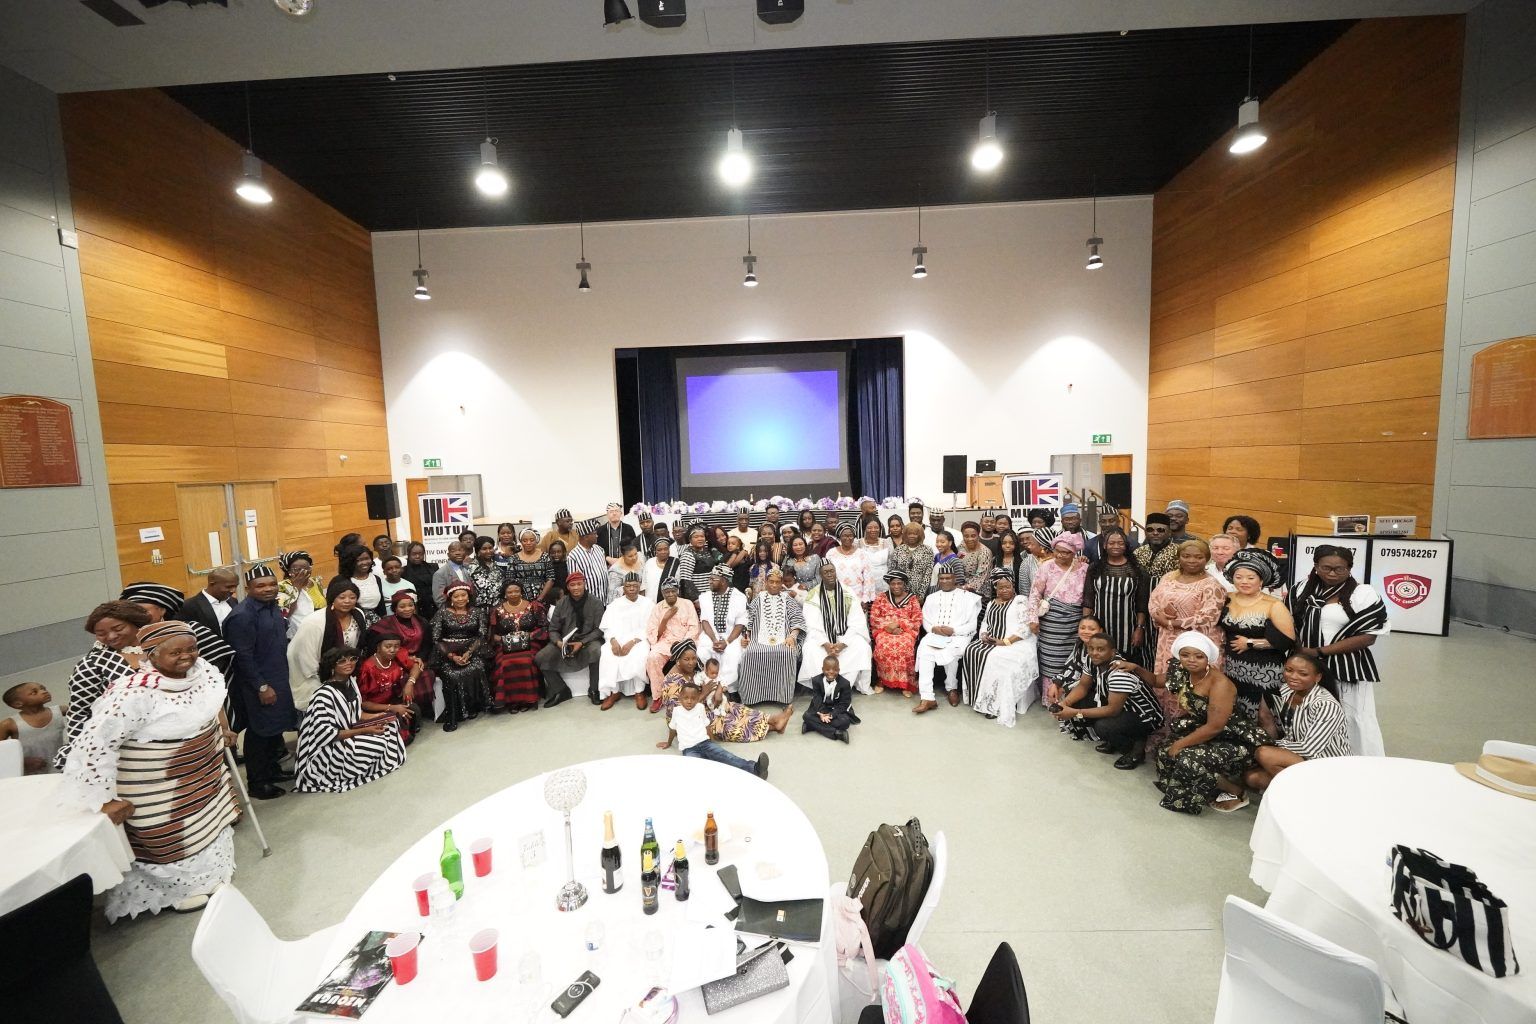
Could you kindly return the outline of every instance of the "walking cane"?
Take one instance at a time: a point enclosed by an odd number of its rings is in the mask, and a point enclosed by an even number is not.
[[[231,749],[227,746],[224,750],[225,761],[230,771],[239,797],[255,830],[262,848],[264,858],[270,856],[272,851],[266,839],[258,820],[244,782],[241,777]]]

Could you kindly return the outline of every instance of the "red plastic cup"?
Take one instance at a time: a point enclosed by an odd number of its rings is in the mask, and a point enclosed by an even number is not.
[[[436,876],[430,872],[417,877],[413,883],[413,889],[415,896],[419,915],[426,918],[430,915],[430,884]]]
[[[477,877],[484,877],[492,871],[492,840],[486,836],[473,841],[470,846],[474,873]]]
[[[394,981],[399,985],[409,984],[418,974],[418,954],[420,934],[412,932],[405,932],[392,937],[386,944],[385,951],[391,965]]]
[[[494,977],[497,971],[497,954],[499,935],[498,929],[488,928],[478,932],[470,939],[469,947],[473,960],[477,980],[484,982]]]

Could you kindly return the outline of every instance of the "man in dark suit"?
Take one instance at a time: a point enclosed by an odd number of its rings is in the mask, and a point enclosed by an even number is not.
[[[811,681],[812,700],[802,718],[802,733],[813,731],[845,743],[849,742],[848,728],[860,721],[852,710],[852,684],[839,674],[839,660],[831,654],[823,659],[822,674]]]
[[[263,563],[246,572],[247,596],[225,621],[226,637],[235,654],[235,685],[246,716],[245,767],[251,797],[264,800],[282,796],[285,791],[275,784],[280,778],[279,762],[285,750],[284,733],[297,728],[297,716],[289,681],[286,620],[276,602],[278,583],[272,570]]]
[[[222,638],[224,621],[236,606],[233,595],[238,585],[238,575],[233,569],[219,568],[211,571],[208,575],[205,589],[184,602],[176,616],[180,620],[201,625]]]
[[[605,520],[601,527],[600,540],[609,566],[617,561],[622,554],[622,546],[625,541],[635,541],[636,535],[635,528],[623,521],[623,509],[616,503],[608,503],[605,512]]]

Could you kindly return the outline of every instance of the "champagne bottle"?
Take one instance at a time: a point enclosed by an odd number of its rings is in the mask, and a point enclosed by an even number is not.
[[[690,898],[689,863],[683,840],[678,839],[675,847],[673,868],[676,882],[675,895],[678,902],[685,902]]]
[[[708,812],[704,831],[705,849],[705,857],[707,865],[716,865],[719,860],[718,837],[718,828],[712,812]]]
[[[442,876],[448,883],[456,900],[462,898],[464,890],[461,855],[455,843],[451,829],[447,829],[444,834],[443,850],[440,859],[440,869]]]
[[[641,884],[642,904],[643,912],[647,915],[653,915],[657,913],[659,908],[659,890],[660,878],[652,852],[648,849],[642,851],[642,865]]]
[[[659,844],[656,839],[652,819],[648,817],[645,821],[644,835],[641,850],[642,859],[647,852],[649,852],[653,862],[659,864],[660,860],[660,851]]]
[[[601,866],[604,872],[603,885],[604,892],[610,894],[619,892],[623,885],[621,851],[615,837],[612,811],[607,811],[604,816],[605,834],[600,859]]]

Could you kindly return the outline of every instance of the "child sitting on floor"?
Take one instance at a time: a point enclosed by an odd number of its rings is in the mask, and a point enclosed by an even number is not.
[[[852,684],[839,674],[839,659],[835,656],[829,655],[822,662],[822,675],[812,680],[810,684],[812,699],[802,718],[802,733],[813,731],[845,743],[849,742],[848,728],[860,721],[852,710]]]
[[[17,739],[22,745],[24,774],[29,775],[54,773],[53,760],[63,741],[64,713],[52,701],[51,693],[41,683],[25,682],[5,690],[3,702],[18,711],[17,716],[0,719],[0,741]]]
[[[753,763],[730,753],[709,738],[709,721],[711,714],[703,701],[703,689],[697,681],[690,678],[682,684],[677,703],[671,710],[668,719],[668,739],[657,743],[658,749],[668,749],[675,740],[685,756],[703,758],[751,772],[765,780],[768,774],[768,756],[762,753]]]

